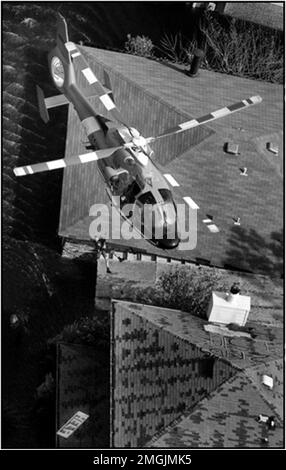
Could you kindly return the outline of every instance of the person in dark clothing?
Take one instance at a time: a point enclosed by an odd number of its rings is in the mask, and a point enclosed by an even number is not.
[[[109,255],[107,251],[106,239],[101,237],[96,237],[95,240],[96,249],[97,255],[97,259],[99,260],[101,255],[104,259],[106,268],[106,272],[110,274],[112,274],[111,270],[110,269],[109,259]],[[124,259],[118,256],[114,253],[114,250],[108,252],[112,253],[121,263]]]

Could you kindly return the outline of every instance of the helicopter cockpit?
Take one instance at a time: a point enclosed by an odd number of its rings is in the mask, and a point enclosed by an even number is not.
[[[125,190],[121,196],[121,202],[124,204],[133,204],[135,201],[137,195],[141,192],[144,187],[140,186],[138,179],[136,177],[128,186]]]
[[[170,190],[166,188],[158,189],[158,194],[148,191],[138,196],[137,201],[142,210],[141,227],[142,231],[148,231],[149,226],[150,237],[157,246],[164,249],[171,249],[177,247],[180,241],[177,228],[177,210]]]

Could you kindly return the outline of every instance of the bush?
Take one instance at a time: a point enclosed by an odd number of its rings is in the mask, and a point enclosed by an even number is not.
[[[83,317],[77,320],[70,325],[65,326],[62,332],[58,335],[49,341],[50,345],[62,342],[78,344],[91,345],[95,346],[99,348],[109,346],[109,338],[110,334],[109,329],[109,320],[106,316],[101,318],[95,317],[91,318],[87,317]]]
[[[160,47],[156,48],[163,54],[163,56],[172,62],[176,63],[180,63],[184,64],[189,62],[191,56],[196,46],[196,43],[182,37],[181,32],[174,35],[170,34],[171,35],[165,34],[160,41]]]
[[[142,35],[142,36],[137,35],[136,37],[132,37],[129,33],[127,36],[127,40],[125,43],[125,51],[128,53],[144,57],[152,57],[154,45],[153,46],[152,40],[147,37]]]
[[[201,66],[210,70],[242,77],[277,83],[284,83],[283,73],[284,61],[284,44],[281,32],[242,20],[223,17],[215,13],[207,12],[201,24],[201,36],[204,44],[199,47],[205,49],[205,56]],[[180,32],[173,35],[165,34],[160,42],[160,46],[156,48],[164,59],[180,64],[187,64],[192,61],[194,49],[199,46],[196,41],[187,39]]]
[[[205,36],[206,44],[206,49],[205,64],[209,69],[234,75],[249,78],[278,83],[283,83],[284,48],[280,32],[262,26],[251,24],[243,20],[229,19],[224,23],[217,17],[210,14],[202,29]]]
[[[180,268],[175,268],[170,271],[161,274],[154,288],[148,288],[137,293],[136,301],[148,304],[152,304],[163,307],[177,309],[187,312],[200,317],[205,318],[210,295],[213,290],[224,291],[228,288],[222,281],[220,273],[216,271],[208,271],[199,269],[195,270],[191,270]]]

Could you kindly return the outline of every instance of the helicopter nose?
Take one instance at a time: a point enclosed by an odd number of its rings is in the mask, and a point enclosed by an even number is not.
[[[180,240],[179,238],[176,238],[172,239],[165,239],[157,240],[157,246],[162,249],[172,249],[176,248],[179,244]]]
[[[177,230],[175,234],[173,232],[173,237],[168,237],[168,233],[167,226],[165,223],[163,231],[163,237],[159,239],[154,240],[158,247],[162,249],[172,249],[176,248],[179,244],[180,243],[180,239],[177,235]]]

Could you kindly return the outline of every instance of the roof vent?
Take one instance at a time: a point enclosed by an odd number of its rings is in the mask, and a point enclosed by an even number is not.
[[[247,167],[242,167],[244,168],[240,168],[241,174],[240,172],[241,176],[248,176],[247,169]]]
[[[224,147],[225,151],[230,154],[235,155],[239,155],[239,145],[231,142],[227,142]]]
[[[262,382],[263,384],[271,389],[273,388],[273,378],[269,376],[265,375],[263,375],[262,378]]]
[[[270,142],[269,141],[266,145],[267,150],[275,154],[276,155],[278,154],[279,150],[278,146]]]

